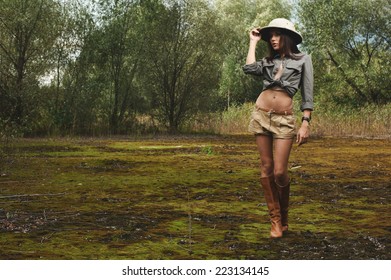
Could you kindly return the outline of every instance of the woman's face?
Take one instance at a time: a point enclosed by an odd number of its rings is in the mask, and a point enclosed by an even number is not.
[[[281,47],[280,42],[281,37],[281,33],[279,31],[273,30],[270,33],[270,42],[272,47],[275,51],[279,51]]]

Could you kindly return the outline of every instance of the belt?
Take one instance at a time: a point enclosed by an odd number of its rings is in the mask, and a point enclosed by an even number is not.
[[[278,111],[273,109],[267,109],[260,107],[256,106],[256,109],[261,110],[270,114],[285,115],[293,115],[293,111],[291,109],[282,111]]]

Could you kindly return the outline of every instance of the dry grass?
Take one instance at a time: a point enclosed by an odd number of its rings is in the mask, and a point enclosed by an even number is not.
[[[342,108],[331,108],[328,110],[320,110],[314,113],[314,121],[312,126],[315,134],[322,136],[340,136],[344,137],[349,136],[376,138],[391,138],[391,104],[382,106],[368,105],[368,106],[356,109]]]
[[[311,125],[311,135],[322,136],[347,137],[351,136],[358,137],[381,138],[391,138],[391,104],[379,106],[371,105],[357,109],[338,107],[337,106],[317,109],[313,114],[313,119]],[[246,134],[253,104],[247,103],[241,106],[231,107],[222,113],[218,113],[200,116],[194,119],[193,123],[189,124],[187,130],[203,133],[230,134]],[[301,114],[297,114],[298,123],[300,123]],[[297,108],[295,112],[300,112]]]

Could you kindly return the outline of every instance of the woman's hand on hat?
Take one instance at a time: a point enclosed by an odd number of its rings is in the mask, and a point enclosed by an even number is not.
[[[250,40],[258,42],[260,39],[261,41],[261,34],[259,32],[259,28],[253,28],[250,32]]]

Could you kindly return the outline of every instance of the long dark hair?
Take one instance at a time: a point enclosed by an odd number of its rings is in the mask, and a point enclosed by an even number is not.
[[[305,55],[301,53],[297,46],[294,42],[291,36],[288,35],[290,34],[283,29],[276,29],[275,31],[280,34],[280,49],[279,51],[275,51],[272,47],[271,43],[270,42],[270,32],[267,39],[268,51],[268,55],[266,58],[269,62],[273,60],[277,55],[281,55],[282,54],[286,57],[290,57],[290,58],[295,60],[299,60]]]

